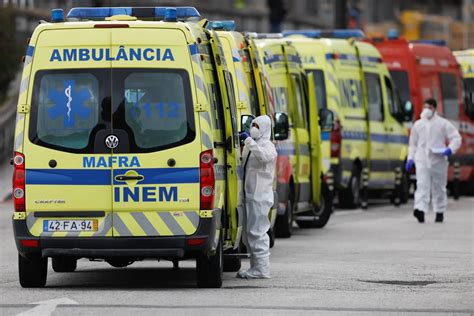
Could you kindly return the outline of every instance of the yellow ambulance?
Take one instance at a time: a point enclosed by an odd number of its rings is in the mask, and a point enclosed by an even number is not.
[[[13,225],[18,252],[20,284],[24,287],[42,287],[46,285],[48,258],[52,258],[53,269],[57,272],[74,272],[79,258],[101,259],[116,267],[126,266],[138,260],[151,259],[196,259],[198,287],[221,287],[225,254],[233,255],[240,242],[241,228],[238,221],[240,146],[233,84],[217,33],[205,30],[197,9],[190,7],[106,8],[73,8],[65,19],[62,9],[53,9],[51,23],[41,23],[35,30],[30,40],[25,61],[18,105],[14,151],[13,201],[14,205]]]
[[[397,205],[408,200],[409,175],[405,174],[403,166],[407,155],[408,134],[402,123],[405,112],[400,105],[399,98],[386,66],[382,62],[380,54],[373,45],[356,39],[364,36],[360,31],[343,30],[329,31],[306,30],[308,31],[288,31],[284,33],[286,37],[297,49],[300,55],[306,72],[314,74],[319,108],[327,108],[335,112],[335,122],[329,135],[323,138],[323,142],[330,143],[330,161],[338,193],[339,206],[344,208],[367,207],[369,196],[387,196]]]
[[[228,62],[228,69],[232,79],[234,88],[234,94],[237,107],[237,118],[246,117],[249,115],[256,116],[259,106],[258,93],[254,79],[248,47],[245,37],[242,33],[234,31],[235,25],[235,21],[210,21],[205,28],[216,30],[220,40],[225,58]],[[274,227],[277,214],[276,203],[269,213],[269,218],[271,223],[271,227],[268,233],[270,240],[270,247],[273,247],[275,243],[275,236]],[[242,124],[241,119],[238,119],[238,128],[242,131]],[[246,120],[245,124],[247,128],[251,125],[251,120]],[[276,184],[275,180],[275,192],[274,190],[275,201],[277,201]],[[228,266],[233,266],[229,262]],[[237,262],[235,266],[239,266]]]
[[[453,53],[461,67],[463,75],[464,89],[464,104],[467,110],[465,112],[470,114],[471,117],[474,117],[474,49],[469,49],[462,51],[454,51]]]
[[[314,90],[314,79],[312,75],[307,78],[303,70],[299,56],[295,48],[278,35],[266,34],[247,34],[250,56],[253,65],[255,83],[262,85],[258,90],[261,94],[257,115],[268,114],[273,116],[276,126],[275,131],[276,147],[278,152],[277,169],[278,213],[275,226],[275,231],[278,237],[291,237],[294,220],[302,228],[321,228],[328,222],[332,209],[332,196],[327,179],[322,176],[322,162],[320,115],[324,117],[321,121],[332,123],[332,119],[327,117],[332,113],[325,111],[318,114]],[[280,124],[285,127],[288,123],[289,128],[288,132],[279,128]],[[322,129],[327,129],[332,127],[323,124]]]

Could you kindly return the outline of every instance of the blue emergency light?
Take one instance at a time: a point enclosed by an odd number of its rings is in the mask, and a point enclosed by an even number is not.
[[[231,20],[226,20],[228,21],[209,21],[206,27],[207,29],[216,30],[231,31],[235,31],[235,26],[236,28],[235,21]]]
[[[185,20],[189,18],[200,18],[200,15],[197,9],[193,7],[96,7],[77,7],[70,10],[67,16],[68,19],[78,19],[101,20],[116,15],[127,15],[139,18],[151,18],[169,21]]]
[[[365,35],[363,31],[358,29],[337,29],[335,30],[294,30],[284,31],[283,34],[285,36],[298,35],[302,35],[311,38],[334,38],[338,39],[361,38],[365,38]]]
[[[165,10],[164,17],[164,21],[167,22],[176,22],[177,20],[177,12],[176,8],[166,8]]]
[[[63,9],[52,9],[51,12],[51,22],[56,23],[60,22],[64,22],[64,13]]]

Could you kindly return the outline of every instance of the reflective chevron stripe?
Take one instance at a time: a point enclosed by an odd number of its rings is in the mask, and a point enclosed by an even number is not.
[[[131,236],[174,236],[193,235],[197,230],[200,219],[199,211],[168,211],[164,212],[122,212],[108,213],[106,217],[98,218],[98,229],[96,232],[92,231],[84,232],[43,232],[43,221],[56,218],[36,218],[33,212],[28,213],[26,220],[28,229],[33,236],[50,237],[97,237],[112,236],[116,237]],[[59,218],[63,220],[66,218]]]

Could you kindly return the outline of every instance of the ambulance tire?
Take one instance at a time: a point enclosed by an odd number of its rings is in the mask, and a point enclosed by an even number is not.
[[[113,267],[118,268],[123,268],[128,266],[135,262],[134,261],[129,259],[130,258],[114,258],[110,259],[107,259],[105,260],[107,263]]]
[[[221,233],[216,251],[213,255],[209,255],[205,253],[200,255],[196,260],[196,274],[197,286],[200,288],[219,288],[222,286],[223,272],[224,261],[223,256],[223,242],[222,233]]]
[[[77,259],[73,258],[61,257],[54,257],[56,258],[52,258],[52,266],[54,271],[58,273],[67,272],[73,272],[76,270],[77,266]]]
[[[361,169],[355,165],[351,176],[347,188],[339,191],[339,207],[347,209],[354,209],[360,206],[361,198]]]
[[[331,191],[329,189],[326,184],[323,184],[321,190],[321,208],[314,209],[314,215],[317,215],[314,220],[310,221],[296,221],[300,228],[322,228],[326,225],[329,220],[332,213],[333,206],[332,201],[333,200]]]
[[[293,204],[291,200],[292,199],[288,199],[287,204],[284,215],[277,216],[274,229],[276,237],[281,238],[290,238],[292,234],[293,230],[293,210],[292,206]]]
[[[19,281],[21,286],[24,288],[40,288],[45,287],[46,283],[47,276],[48,258],[42,258],[40,254],[36,255],[30,255],[26,257],[19,254],[18,255]]]

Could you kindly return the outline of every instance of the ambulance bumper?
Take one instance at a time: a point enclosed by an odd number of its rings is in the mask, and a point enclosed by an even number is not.
[[[19,253],[24,254],[41,253],[43,257],[48,257],[65,256],[79,258],[104,259],[112,257],[143,258],[187,258],[196,257],[203,253],[206,253],[212,250],[214,245],[216,230],[220,225],[220,214],[211,218],[201,218],[196,233],[190,236],[171,236],[161,237],[159,236],[147,237],[36,237],[31,235],[28,230],[26,225],[26,221],[13,220],[13,225],[16,245]],[[24,246],[26,240],[30,241],[28,245],[33,241],[37,241],[37,246]]]

